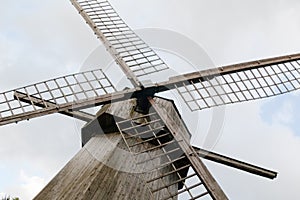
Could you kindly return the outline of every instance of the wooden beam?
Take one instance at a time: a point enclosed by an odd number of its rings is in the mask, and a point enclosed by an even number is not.
[[[178,124],[170,118],[164,110],[159,107],[151,97],[148,97],[148,99],[154,109],[160,117],[180,147],[187,157],[191,164],[195,172],[201,180],[211,197],[215,200],[225,200],[229,199],[227,197],[219,185],[213,177],[207,168],[198,156],[197,152],[195,150],[190,144],[186,137],[184,137],[184,135],[183,130],[180,129]]]
[[[196,147],[193,147],[200,157],[201,157],[208,160],[234,168],[253,174],[267,178],[272,179],[276,178],[277,176],[277,172],[276,172],[269,170],[250,164],[231,158],[212,152]]]
[[[242,63],[225,66],[218,67],[216,68],[199,71],[172,77],[170,77],[168,81],[163,82],[156,84],[156,92],[161,92],[175,88],[175,84],[179,84],[185,82],[192,82],[196,83],[200,80],[204,80],[209,79],[220,76],[220,75],[224,75],[232,73],[236,73],[242,71],[248,70],[255,69],[272,65],[276,65],[300,60],[300,54],[291,54],[293,55],[289,55],[271,58]]]
[[[26,103],[33,104],[36,106],[43,108],[49,107],[53,107],[56,108],[57,106],[58,105],[54,103],[49,101],[43,100],[43,99],[28,95],[27,94],[16,91],[15,90],[14,97],[15,99]],[[71,111],[67,110],[65,111],[61,111],[58,113],[62,114],[82,120],[88,122],[94,119],[95,119],[95,115],[90,114],[82,111]]]
[[[20,121],[27,120],[38,117],[60,112],[67,111],[78,111],[82,109],[88,108],[105,104],[110,103],[116,101],[120,101],[125,99],[134,98],[133,96],[134,92],[141,90],[140,88],[135,88],[133,89],[128,89],[123,91],[106,94],[91,98],[79,100],[77,101],[61,104],[56,105],[56,107],[46,107],[41,109],[37,109],[32,111],[26,111],[22,113],[0,118],[0,126],[5,125],[12,123],[17,123]]]

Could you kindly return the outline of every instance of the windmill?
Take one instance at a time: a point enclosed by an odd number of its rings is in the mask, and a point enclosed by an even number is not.
[[[203,109],[226,104],[258,99],[289,92],[298,88],[298,79],[299,55],[292,55],[252,62],[210,70],[187,74],[177,77],[170,77],[169,81],[159,83],[153,86],[146,86],[140,83],[138,76],[166,69],[167,65],[133,33],[119,18],[107,1],[100,2],[94,1],[71,1],[100,38],[119,64],[132,84],[133,88],[122,91],[115,91],[113,85],[101,70],[94,70],[51,80],[24,87],[7,92],[1,93],[1,125],[11,123],[57,112],[78,118],[92,123],[96,117],[79,110],[92,106],[99,105],[110,106],[110,110],[118,110],[126,105],[133,105],[136,115],[125,118],[114,115],[116,126],[126,145],[130,148],[130,142],[141,142],[146,141],[150,143],[151,148],[143,150],[147,157],[151,156],[153,145],[160,148],[162,160],[167,159],[171,168],[169,173],[158,172],[157,180],[162,183],[154,185],[149,184],[147,177],[143,179],[146,183],[145,188],[151,190],[150,195],[157,193],[166,197],[161,198],[175,197],[184,193],[190,198],[205,197],[209,196],[213,199],[226,199],[225,195],[204,166],[197,154],[204,155],[211,159],[218,160],[229,165],[238,167],[267,177],[274,178],[276,173],[230,159],[214,153],[191,147],[189,143],[189,135],[176,110],[168,101],[155,97],[156,93],[171,89],[178,90],[181,95],[192,110]],[[175,185],[181,188],[177,191],[171,187],[166,191],[164,175],[168,177],[171,172],[176,175]],[[133,135],[131,131],[141,132],[141,130],[153,133],[152,137],[141,137],[142,141],[137,139],[129,142],[127,136]],[[182,171],[183,167],[192,167],[198,182],[188,186],[191,174],[183,175]],[[169,156],[177,149],[180,153],[178,157]],[[143,161],[146,163],[157,164],[151,161],[155,159],[151,157]],[[177,159],[184,159],[183,166],[178,165]],[[137,154],[137,159],[144,159],[142,154]],[[125,53],[119,50],[125,46]],[[194,188],[201,193],[194,194]],[[105,113],[113,115],[106,110],[101,110]],[[86,135],[90,133],[87,125]],[[130,62],[137,62],[131,66]],[[168,144],[174,142],[175,146]],[[198,189],[200,185],[205,188]],[[166,106],[171,106],[166,111]],[[141,127],[150,129],[139,129]],[[162,185],[156,188],[151,187]],[[174,114],[170,116],[170,112]]]

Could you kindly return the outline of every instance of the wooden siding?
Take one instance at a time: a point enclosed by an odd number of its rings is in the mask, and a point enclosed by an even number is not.
[[[152,195],[148,187],[145,183],[143,177],[157,177],[159,173],[166,173],[169,168],[165,168],[159,171],[154,171],[150,173],[141,173],[147,169],[147,166],[141,165],[136,165],[136,159],[128,152],[121,136],[118,132],[106,135],[102,134],[92,138],[54,178],[37,196],[35,200],[73,199],[92,200],[105,199],[109,200],[116,199],[130,199],[135,200],[146,199],[155,199],[159,200],[162,195],[163,197],[167,189],[161,191]],[[176,192],[178,186],[174,185],[167,190]],[[174,176],[173,178],[168,177],[168,181],[173,182],[178,177]],[[156,187],[162,184],[159,181],[151,183],[156,185]],[[152,153],[157,154],[161,153],[161,150],[156,150]],[[161,162],[158,158],[155,162]]]

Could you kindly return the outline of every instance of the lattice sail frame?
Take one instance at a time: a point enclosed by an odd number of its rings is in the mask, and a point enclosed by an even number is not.
[[[175,83],[174,86],[180,95],[192,111],[200,110],[213,107],[247,101],[266,98],[294,91],[300,88],[300,60],[288,61],[278,64],[272,64],[256,68],[252,68],[226,73],[224,74],[220,69],[218,74],[216,73],[212,76],[203,77],[185,82]]]
[[[71,0],[72,3],[96,34],[119,64],[130,80],[131,79],[135,79],[134,81],[138,83],[139,81],[135,78],[167,69],[169,68],[154,51],[135,33],[127,25],[115,11],[109,2],[105,0]]]
[[[34,114],[39,115],[48,110],[53,113],[61,107],[67,106],[72,110],[72,104],[90,99],[91,100],[97,97],[116,92],[116,90],[110,81],[100,69],[88,71],[70,75],[61,77],[38,83],[2,93],[0,93],[0,122],[11,118],[14,119],[18,119],[22,120],[31,118],[30,116],[34,117]]]
[[[136,168],[142,168],[145,170],[143,174],[144,181],[154,197],[156,193],[160,193],[160,199],[166,200],[169,199],[197,199],[206,200],[217,199],[213,191],[209,191],[209,187],[203,181],[203,174],[197,173],[194,169],[194,164],[189,159],[190,155],[182,149],[182,145],[178,143],[184,143],[192,148],[189,143],[189,139],[190,135],[182,121],[179,117],[175,109],[171,110],[173,122],[181,124],[179,126],[183,127],[184,134],[180,136],[184,139],[180,140],[176,140],[158,113],[152,108],[148,115],[143,115],[129,119],[117,121],[117,125],[122,136],[129,150],[135,156],[136,164],[142,166]],[[141,138],[135,142],[132,142],[131,138]],[[160,153],[153,153],[159,149],[160,149]],[[195,154],[196,158],[201,162],[199,157]],[[177,132],[173,134],[183,134],[178,132]],[[134,148],[141,150],[137,152]],[[227,199],[224,194],[223,199]]]

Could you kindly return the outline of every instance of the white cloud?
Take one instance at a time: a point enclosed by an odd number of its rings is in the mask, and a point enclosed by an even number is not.
[[[34,176],[28,175],[22,168],[19,173],[19,178],[18,176],[19,184],[20,185],[13,186],[6,189],[8,195],[9,193],[11,197],[18,197],[23,200],[27,200],[32,199],[37,195],[44,186],[47,183],[45,179],[37,176]]]
[[[294,108],[292,103],[288,101],[285,101],[278,109],[276,113],[271,116],[272,120],[272,123],[275,124],[281,123],[286,124],[290,124],[294,122]]]
[[[46,182],[43,178],[35,176],[29,176],[22,170],[20,173],[20,177],[23,182],[23,183],[21,186],[21,191],[23,191],[25,192],[24,195],[27,195],[28,198],[24,198],[24,199],[28,199],[32,198],[43,188],[46,183]]]

